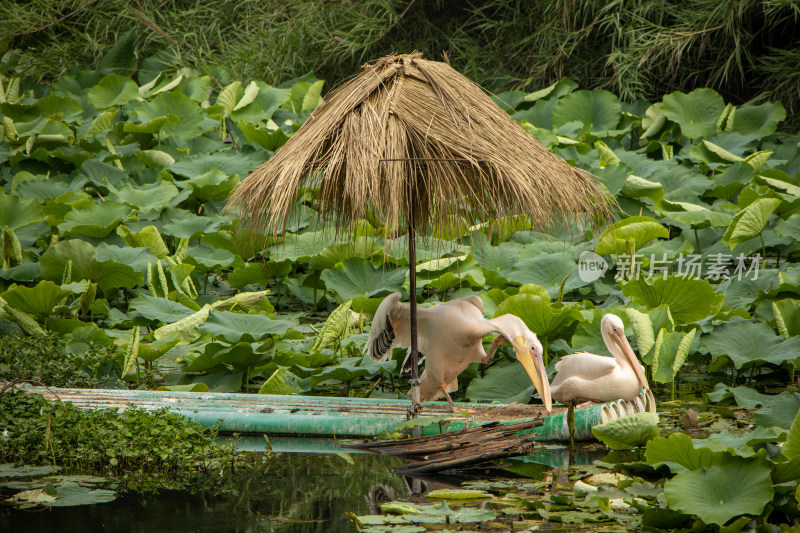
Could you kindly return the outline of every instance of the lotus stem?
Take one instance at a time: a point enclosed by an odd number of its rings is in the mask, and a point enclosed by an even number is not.
[[[694,228],[694,232],[695,238],[696,243],[697,253],[700,254],[702,253],[700,245],[698,232],[697,228]]]

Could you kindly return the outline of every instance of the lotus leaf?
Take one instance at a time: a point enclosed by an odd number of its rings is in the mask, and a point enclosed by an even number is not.
[[[162,169],[161,168],[167,167],[175,163],[175,159],[169,154],[160,150],[136,150],[133,155],[150,168]]]
[[[7,227],[14,230],[31,225],[44,220],[41,208],[35,200],[22,198],[12,195],[8,195],[0,190],[0,227]]]
[[[32,105],[32,110],[36,110],[40,114],[54,119],[59,118],[67,123],[72,123],[79,122],[83,117],[83,109],[79,103],[74,99],[68,96],[63,96],[52,93],[38,100]]]
[[[343,337],[349,335],[350,323],[352,316],[351,308],[352,304],[352,300],[348,300],[337,307],[329,316],[323,324],[310,349],[313,352],[326,348],[335,341],[339,340]]]
[[[782,336],[787,337],[800,335],[800,300],[790,299],[785,299],[778,301],[772,301],[773,312],[778,330]]]
[[[519,284],[536,284],[544,287],[552,298],[558,297],[563,283],[565,293],[584,286],[590,283],[582,280],[578,274],[577,255],[574,250],[567,250],[556,253],[542,253],[532,258],[519,261],[508,276],[509,280]]]
[[[321,371],[310,378],[310,383],[313,388],[323,382],[329,380],[335,380],[345,383],[349,383],[363,376],[370,376],[385,372],[392,372],[398,364],[392,360],[381,362],[374,361],[367,356],[363,357],[351,357],[339,359],[338,364],[329,366],[323,367]]]
[[[114,261],[120,264],[128,265],[138,272],[146,272],[147,264],[159,261],[152,253],[149,248],[143,247],[134,247],[126,246],[122,247],[102,242],[96,246],[97,258],[98,262]]]
[[[511,403],[528,404],[535,389],[520,363],[515,361],[507,363],[494,365],[486,371],[485,376],[475,378],[470,381],[466,391],[466,397],[475,402],[484,401],[497,401],[503,403]]]
[[[654,219],[643,216],[636,216],[624,219],[609,226],[605,229],[595,250],[598,255],[621,254],[632,254],[648,242],[656,238],[669,238],[669,231]]]
[[[651,372],[654,381],[662,383],[670,383],[674,381],[677,374],[683,365],[689,353],[690,348],[695,337],[696,329],[693,329],[687,333],[677,332],[669,332],[663,328],[659,330],[658,336],[655,341],[653,363],[651,367]]]
[[[170,323],[175,322],[193,314],[196,310],[191,309],[180,303],[163,298],[158,298],[142,293],[129,302],[129,309],[132,317],[140,316],[150,320],[156,320],[163,323]]]
[[[162,137],[175,137],[185,140],[193,139],[203,132],[204,124],[203,112],[199,106],[188,97],[178,92],[168,91],[156,95],[153,99],[139,103],[133,110],[140,124],[147,124],[157,119],[176,116],[180,119],[176,122],[166,121],[160,128],[158,135]]]
[[[63,235],[82,235],[97,238],[102,238],[106,236],[121,222],[130,216],[131,210],[128,206],[114,201],[106,201],[101,203],[93,203],[82,209],[70,211],[65,215],[63,223],[58,226]]]
[[[48,316],[56,306],[73,293],[71,291],[63,289],[51,281],[40,281],[35,287],[28,287],[13,285],[7,290],[0,294],[0,298],[4,299],[7,303],[17,309],[35,316],[44,317]]]
[[[88,97],[89,103],[99,110],[105,109],[110,107],[123,105],[127,103],[138,96],[138,88],[135,82],[129,78],[118,74],[111,74],[101,79],[89,92]]]
[[[665,279],[655,276],[650,284],[643,279],[636,279],[622,285],[623,294],[634,298],[634,302],[651,309],[664,305],[668,306],[670,314],[676,324],[685,324],[699,321],[718,312],[725,296],[716,294],[711,284],[706,280],[700,280],[671,275]]]
[[[764,137],[772,134],[776,131],[778,123],[786,118],[786,112],[783,106],[779,101],[775,103],[766,103],[758,105],[746,105],[736,108],[732,112],[727,124],[726,129],[744,134],[751,134],[760,137]]]
[[[117,288],[132,287],[142,284],[143,276],[128,265],[111,260],[101,261],[97,259],[98,252],[96,248],[87,242],[76,239],[70,239],[61,241],[50,246],[42,255],[40,259],[41,270],[43,279],[59,282],[63,280],[65,272],[69,263],[73,280],[89,280],[97,283],[99,287],[105,294]]]
[[[600,132],[616,129],[620,119],[621,105],[617,97],[608,91],[604,90],[589,91],[581,90],[569,94],[558,100],[553,110],[553,127],[557,129],[569,123],[577,121],[581,124],[581,132]]]
[[[161,327],[152,332],[156,339],[171,339],[177,336],[187,343],[194,341],[201,336],[198,327],[207,319],[212,308],[208,303],[198,311],[184,318]]]
[[[312,269],[321,270],[334,268],[336,264],[352,257],[360,257],[364,259],[369,259],[381,251],[380,245],[371,237],[358,236],[346,243],[335,243],[325,248],[317,255],[311,258],[309,265]]]
[[[770,288],[776,282],[778,275],[778,270],[762,268],[758,270],[757,278],[753,279],[756,275],[752,273],[745,275],[740,280],[738,275],[733,275],[729,279],[716,284],[715,291],[725,296],[723,307],[749,309],[759,301],[759,294]]]
[[[197,358],[184,368],[187,372],[202,371],[224,366],[229,366],[239,370],[254,367],[269,357],[269,354],[261,351],[255,351],[253,345],[248,342],[240,342],[231,346],[215,342],[207,344],[204,353]]]
[[[315,287],[316,283],[312,281],[311,286],[305,285],[309,278],[316,278],[316,275],[313,274],[308,276],[288,278],[283,279],[283,283],[292,295],[298,300],[304,304],[314,306],[325,305],[327,292],[324,288]],[[382,297],[377,300],[382,301]],[[316,281],[319,281],[317,277]]]
[[[416,243],[416,253],[418,262],[424,262],[445,257],[464,255],[469,251],[468,247],[453,241],[446,241],[430,237],[429,238],[421,239]],[[387,239],[384,244],[384,248],[387,261],[400,265],[408,264],[406,256],[408,249],[407,237],[403,236],[395,239]]]
[[[749,433],[739,436],[732,434],[726,429],[719,433],[715,433],[704,439],[694,440],[695,446],[701,446],[709,449],[715,452],[726,452],[729,454],[744,457],[751,457],[757,454],[752,447],[761,444],[768,443],[772,443],[784,440],[786,435],[785,431],[776,432],[776,428],[768,428],[760,427]]]
[[[375,298],[357,297],[352,300],[352,307],[353,311],[370,316],[374,315],[383,299],[381,298]]]
[[[279,368],[273,372],[271,376],[267,379],[258,391],[259,394],[276,394],[283,395],[300,393],[304,390],[300,383],[299,378],[286,369]]]
[[[242,121],[257,124],[260,122],[269,120],[277,109],[282,105],[290,100],[291,94],[291,90],[272,87],[263,82],[253,82],[259,91],[254,95],[255,89],[251,89],[249,96],[246,88],[245,93],[231,112],[231,119],[236,122]],[[251,97],[253,99],[248,102]]]
[[[114,120],[117,116],[117,109],[106,109],[106,110],[98,114],[87,127],[79,128],[78,132],[85,130],[81,136],[82,137],[89,138],[109,130],[114,124]]]
[[[262,263],[248,263],[241,267],[237,267],[228,275],[228,282],[233,288],[240,289],[248,285],[255,284],[260,284],[265,285],[274,279],[284,276],[290,272],[292,265],[291,261],[287,261]]]
[[[45,117],[40,117],[29,122],[16,122],[14,125],[21,140],[26,139],[26,147],[30,152],[39,142],[50,145],[57,144],[71,144],[74,140],[74,133],[72,129],[63,122],[59,120],[55,120]]]
[[[783,193],[796,197],[800,195],[800,186],[797,185],[793,178],[781,170],[775,169],[761,171],[758,175],[758,180]]]
[[[754,201],[735,215],[722,239],[732,250],[739,244],[752,238],[758,237],[764,230],[770,217],[780,204],[781,200],[774,198],[762,198]]]
[[[521,246],[516,243],[510,242],[505,242],[501,243],[497,246],[492,246],[484,235],[479,232],[472,233],[472,252],[476,262],[484,268],[487,275],[492,272],[506,278],[510,275],[516,263]]]
[[[120,188],[129,182],[129,177],[127,173],[122,170],[97,159],[89,159],[82,164],[80,168],[80,173],[88,177],[91,182],[99,187],[106,187],[106,181],[112,185]]]
[[[652,364],[652,355],[649,359],[645,359],[645,357],[655,345],[655,338],[653,325],[650,317],[648,313],[642,312],[634,308],[626,308],[625,313],[635,333],[639,355],[645,363]]]
[[[665,191],[664,197],[668,200],[684,202],[690,203],[694,202],[713,186],[713,181],[702,173],[692,168],[678,166],[678,167],[666,169],[657,169],[649,178],[662,184]]]
[[[773,395],[761,394],[753,389],[745,386],[733,387],[729,387],[719,382],[712,393],[707,393],[708,399],[713,402],[719,402],[731,396],[735,399],[737,406],[745,408],[751,408],[760,406],[768,403],[776,397]]]
[[[361,296],[370,297],[396,291],[400,289],[406,276],[405,269],[390,270],[386,268],[374,267],[366,260],[357,257],[347,259],[332,269],[321,272],[321,277],[327,288],[335,291],[343,301]]]
[[[211,310],[207,318],[199,327],[200,332],[207,332],[217,338],[221,338],[233,343],[245,340],[251,342],[262,339],[268,335],[284,335],[291,328],[297,324],[297,320],[293,318],[273,319],[263,314],[246,314],[215,310]]]
[[[583,321],[583,316],[576,310],[569,306],[562,307],[558,305],[554,306],[540,297],[532,294],[517,294],[506,299],[498,305],[495,317],[508,313],[518,316],[525,322],[529,329],[542,338],[551,339],[557,338],[576,321]]]
[[[617,450],[628,450],[643,446],[649,441],[658,437],[658,415],[653,413],[633,413],[605,423],[592,427],[592,433],[601,441],[612,449]]]
[[[665,498],[670,507],[683,512],[697,515],[706,523],[723,525],[731,519],[741,515],[760,515],[767,503],[772,500],[774,493],[772,485],[770,468],[761,459],[746,459],[736,458],[724,464],[715,465],[679,474],[665,483]]]
[[[333,244],[335,237],[334,231],[328,230],[322,231],[314,231],[297,234],[287,235],[283,243],[269,248],[271,261],[281,261],[288,260],[295,261],[308,258],[319,255],[324,248]]]
[[[189,178],[194,178],[209,172],[213,169],[217,169],[228,175],[246,175],[264,161],[261,154],[228,153],[219,151],[212,153],[202,153],[192,156],[182,158],[168,168],[170,172]]]
[[[43,175],[36,175],[20,172],[15,175],[14,184],[18,195],[25,198],[32,197],[43,203],[50,198],[56,198],[58,202],[65,204],[65,212],[69,211],[69,207],[75,203],[67,204],[68,196],[64,196],[70,192],[80,191],[79,195],[90,202],[92,197],[82,191],[87,179],[82,176],[76,176],[68,181],[59,176],[48,177]],[[0,206],[7,202],[8,198],[4,201],[0,195]],[[41,209],[37,209],[33,211],[41,214]],[[40,221],[42,217],[37,217],[34,221]]]
[[[187,263],[177,263],[179,264],[170,265],[169,268],[170,279],[174,288],[181,294],[192,300],[196,299],[198,295],[194,286],[194,283],[191,277],[191,274],[195,268],[194,265]]]
[[[177,115],[169,115],[155,118],[143,124],[124,123],[123,131],[127,133],[145,133],[158,135],[165,126],[178,124],[181,118]]]
[[[234,255],[226,250],[200,245],[202,246],[190,246],[187,251],[185,261],[197,267],[202,267],[202,270],[209,271],[217,271],[231,266],[237,258]]]
[[[725,452],[712,450],[705,446],[703,441],[693,441],[687,434],[675,433],[666,438],[658,438],[647,443],[646,458],[648,463],[657,467],[661,465],[667,465],[672,471],[677,473],[697,470],[709,466],[723,464],[731,460],[733,456]]]
[[[194,196],[202,202],[211,200],[227,198],[231,192],[239,183],[239,177],[235,174],[230,176],[218,169],[212,168],[207,172],[191,178],[186,182],[181,182],[182,186],[187,183],[193,190]]]
[[[632,174],[629,174],[620,192],[621,195],[630,198],[649,198],[653,200],[657,200],[663,197],[664,193],[664,187],[662,184],[641,178]]]
[[[788,429],[793,423],[800,408],[800,394],[784,392],[779,395],[775,396],[759,410],[754,413],[754,422],[758,425],[764,427],[778,427]]]
[[[238,125],[247,140],[255,143],[267,150],[271,151],[275,151],[288,141],[289,137],[282,129],[276,129],[271,131],[266,129],[259,129],[251,123],[241,122]]]
[[[25,465],[18,465],[11,463],[0,464],[0,479],[24,477],[39,477],[48,475],[56,472],[60,470],[60,467],[48,465],[37,466]]]
[[[692,229],[701,229],[713,226],[716,227],[727,227],[731,222],[734,216],[728,214],[710,210],[702,206],[681,202],[672,202],[662,199],[656,205],[656,210],[660,214]]]
[[[117,199],[121,202],[135,209],[141,213],[147,213],[151,211],[160,211],[169,205],[174,197],[179,193],[178,189],[169,181],[162,180],[153,184],[136,187],[128,184],[118,189],[110,185],[109,188]]]
[[[202,383],[206,385],[210,392],[225,393],[241,392],[244,379],[244,373],[240,372],[231,373],[229,372],[219,372],[217,373],[208,373],[197,376],[191,377],[191,383]]]
[[[764,323],[745,322],[733,323],[729,322],[716,328],[710,333],[701,337],[701,342],[708,348],[713,360],[724,356],[728,357],[737,369],[741,368],[745,365],[760,362],[767,362],[779,365],[786,361],[791,361],[796,366],[800,366],[800,338],[796,337],[784,339],[775,334],[774,330]]]
[[[162,224],[161,228],[163,233],[174,237],[192,239],[218,230],[222,221],[220,217],[215,215],[211,216],[200,216],[183,209],[167,208],[162,212],[161,219]]]
[[[146,247],[159,259],[166,259],[169,255],[169,251],[159,231],[155,226],[151,225],[145,227],[137,233],[133,233],[127,226],[122,225],[117,229],[117,233],[130,247]]]
[[[717,121],[724,110],[725,105],[721,96],[711,89],[705,88],[695,90],[689,93],[675,92],[664,96],[660,109],[664,116],[680,125],[682,133],[690,138],[709,137],[715,133]]]

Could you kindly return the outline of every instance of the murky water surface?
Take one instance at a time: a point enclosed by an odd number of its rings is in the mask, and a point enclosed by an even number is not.
[[[357,532],[356,527],[344,513],[351,512],[360,515],[379,513],[375,500],[385,494],[400,500],[421,499],[428,490],[458,487],[462,481],[501,476],[515,479],[513,472],[479,470],[457,477],[440,476],[415,479],[397,475],[392,467],[403,462],[398,459],[365,453],[354,453],[336,447],[333,441],[326,439],[272,439],[272,451],[280,452],[266,470],[243,480],[237,493],[219,496],[164,492],[154,496],[126,495],[111,503],[38,511],[0,510],[0,531],[57,532],[62,533],[99,531],[136,533],[159,532]],[[538,461],[560,467],[569,459],[564,447],[540,447]],[[240,438],[239,444],[244,449],[259,451],[264,449],[264,439],[260,437]],[[587,464],[604,452],[578,451],[574,461]],[[544,477],[550,470],[544,466],[535,469]]]

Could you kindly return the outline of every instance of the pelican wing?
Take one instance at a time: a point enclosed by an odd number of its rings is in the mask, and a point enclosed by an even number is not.
[[[469,329],[474,324],[487,322],[482,318],[483,303],[480,297],[473,295],[437,304],[429,308],[418,308],[418,324],[419,328],[418,339],[418,365],[425,359],[428,347],[432,345],[443,349],[447,352],[451,352],[452,346],[437,346],[437,340],[433,336],[442,336],[439,332],[442,328],[465,332],[469,338]],[[408,371],[410,367],[409,361],[411,352],[409,348],[407,352],[401,367],[403,372]],[[482,347],[478,346],[481,351],[473,360],[480,360],[482,353]],[[473,306],[481,313],[476,316]],[[478,335],[477,340],[486,335]],[[407,346],[405,343],[400,346]]]
[[[461,306],[465,303],[471,304],[477,308],[482,314],[483,310],[483,301],[479,296],[475,295],[471,295],[465,297],[452,300],[436,305],[439,306]]]
[[[409,346],[410,342],[409,306],[399,301],[401,296],[399,292],[395,292],[386,297],[379,306],[373,319],[365,349],[372,359],[379,361],[388,358],[391,354],[392,345]]]
[[[569,378],[575,377],[591,381],[599,378],[618,368],[619,365],[613,357],[602,356],[583,352],[584,353],[577,353],[562,357],[562,359],[556,363],[555,367],[557,374],[551,384],[552,387],[556,387],[565,380]]]

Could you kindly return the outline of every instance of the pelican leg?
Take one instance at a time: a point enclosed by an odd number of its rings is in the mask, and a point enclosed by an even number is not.
[[[467,409],[461,409],[455,406],[455,405],[451,398],[447,389],[447,384],[443,382],[440,385],[440,386],[446,398],[453,413],[462,412],[471,412]]]
[[[575,401],[573,400],[568,403],[567,420],[569,436],[570,446],[570,450],[573,451],[575,446],[574,443],[575,418],[574,414],[575,408]]]

